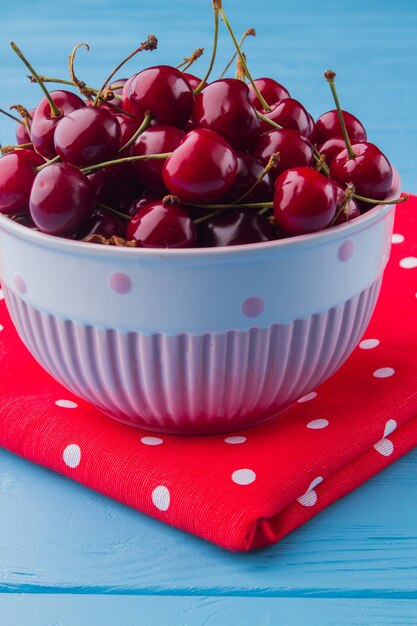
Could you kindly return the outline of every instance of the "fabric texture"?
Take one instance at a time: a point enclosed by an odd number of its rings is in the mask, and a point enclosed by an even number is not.
[[[417,445],[417,196],[397,208],[391,256],[385,275],[377,308],[363,339],[343,367],[318,389],[301,399],[282,415],[261,426],[225,435],[197,436],[176,436],[155,434],[119,424],[68,392],[41,369],[18,338],[8,315],[4,302],[0,300],[0,369],[2,376],[0,395],[0,444],[15,453],[67,476],[89,487],[163,521],[231,550],[244,551],[272,544],[371,477]]]

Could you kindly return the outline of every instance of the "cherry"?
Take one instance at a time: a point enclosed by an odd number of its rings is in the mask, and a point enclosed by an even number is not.
[[[120,196],[116,178],[108,168],[102,168],[104,169],[97,170],[88,175],[87,176],[92,184],[95,194],[95,202],[108,205],[112,207],[118,207],[120,202]]]
[[[275,167],[271,169],[271,176],[274,178],[280,173],[288,169],[303,166],[312,166],[314,162],[314,155],[313,148],[307,138],[296,131],[289,129],[277,129],[265,133],[261,135],[252,150],[253,154],[266,166],[271,155],[276,152],[280,152],[280,158],[278,163]]]
[[[326,163],[330,166],[331,161],[347,147],[343,138],[344,137],[334,137],[329,139],[322,144],[318,146],[318,149],[321,154],[325,156]]]
[[[382,200],[386,198],[391,190],[393,173],[392,168],[388,160],[385,156],[374,144],[368,142],[352,143],[352,149],[355,157],[349,158],[348,148],[344,150],[331,161],[330,168],[330,174],[332,178],[342,185],[352,182],[355,188],[357,194],[369,198]]]
[[[158,194],[154,193],[147,193],[133,200],[130,206],[127,211],[128,216],[133,216],[139,212],[143,208],[149,204],[156,202],[161,202],[162,198]]]
[[[240,152],[236,152],[237,162],[237,173],[235,181],[232,187],[226,195],[221,198],[219,204],[233,203],[243,196],[246,203],[264,202],[271,199],[273,195],[273,180],[268,172],[251,192],[244,196],[258,180],[263,172],[264,167],[260,160],[248,153]]]
[[[334,221],[333,223],[334,225],[341,224],[356,218],[360,216],[360,211],[358,203],[356,202],[354,198],[351,198],[347,205],[347,212],[341,211]],[[342,186],[335,182],[331,181],[335,187],[336,193],[336,214],[341,206],[345,199],[345,191]]]
[[[283,127],[292,129],[298,131],[309,139],[313,129],[310,119],[310,115],[300,102],[292,98],[286,98],[270,107],[270,111],[262,110],[261,113],[266,117]],[[261,132],[266,132],[271,130],[271,125],[261,119],[260,126]]]
[[[170,193],[180,197],[183,201],[194,202],[209,202],[215,200],[225,194],[233,185],[237,172],[237,159],[229,144],[219,134],[207,129],[196,129],[186,134],[180,145],[165,162],[163,169],[163,181]]]
[[[91,215],[94,208],[94,189],[88,178],[75,167],[69,164],[58,163],[47,166],[38,173],[33,184],[30,196],[30,210],[32,218],[37,227],[43,232],[54,235],[70,235],[79,230],[86,222]]]
[[[122,91],[122,96],[121,105],[122,109],[128,113],[133,115],[133,112],[130,101],[130,94],[131,84],[138,74],[134,74],[125,81]]]
[[[197,95],[192,114],[192,120],[196,128],[204,128],[212,130],[218,133],[236,149],[244,149],[249,147],[259,132],[260,123],[255,111],[250,102],[248,86],[243,81],[235,79],[222,79],[213,82]]]
[[[242,209],[240,210],[225,210],[217,215],[202,222],[197,225],[197,238],[199,247],[210,247],[227,246],[257,243],[277,239],[278,235],[277,229],[263,216],[249,209]]]
[[[127,227],[126,236],[128,240],[137,240],[139,247],[176,248],[185,248],[194,247],[196,240],[196,231],[193,223],[185,208],[178,204],[165,204],[161,201],[156,201],[141,208],[132,218]]]
[[[336,209],[336,188],[330,179],[310,167],[297,167],[286,171],[280,174],[275,183],[274,201],[274,213],[276,221],[279,227],[289,234],[296,235],[314,232],[326,228],[334,217]]]
[[[148,111],[152,113],[153,118],[160,124],[166,124],[181,127],[186,123],[190,116],[194,101],[194,93],[192,87],[182,73],[174,67],[160,65],[143,70],[133,77],[131,81],[126,83],[123,90],[123,104],[127,99],[130,110],[140,121]],[[122,108],[126,108],[124,103]]]
[[[78,109],[84,108],[85,104],[81,98],[74,93],[62,90],[58,90],[50,93],[52,100],[59,109],[62,114],[58,117],[52,117],[50,104],[47,98],[43,97],[35,108],[31,125],[31,139],[35,150],[47,159],[53,158],[56,154],[54,142],[54,136],[56,127],[59,121],[62,121],[64,116]]]
[[[340,122],[338,116],[337,110],[335,109],[322,114],[317,120],[315,124],[314,133],[312,140],[318,145],[322,144],[329,139],[342,136],[342,131]],[[366,131],[359,119],[352,114],[346,111],[342,111],[342,115],[346,126],[347,132],[351,141],[360,142],[366,141],[367,137]]]
[[[32,185],[36,175],[35,168],[45,163],[44,159],[32,150],[20,149],[12,152],[0,158],[0,212],[7,215],[18,214],[23,212],[27,213],[29,208],[29,198]]]
[[[201,79],[192,74],[191,74],[187,72],[182,72],[182,74],[187,80],[191,86],[194,91],[200,84],[201,82]],[[205,86],[208,84],[210,83],[206,83]]]
[[[138,120],[129,116],[117,113],[113,114],[120,126],[121,134],[120,147],[124,147],[137,131],[139,126]],[[128,181],[132,178],[132,171],[130,163],[120,163],[118,164],[114,164],[106,167],[106,171],[110,172],[115,177],[119,180]],[[129,157],[131,152],[131,146],[128,146],[128,148],[118,151],[117,158]]]
[[[264,77],[264,78],[255,79],[254,82],[260,92],[268,104],[272,105],[279,102],[284,99],[290,97],[290,95],[286,88],[271,78]],[[253,105],[257,110],[264,109],[256,94],[252,84],[249,84],[250,98]]]
[[[118,119],[107,110],[99,107],[91,106],[76,110],[62,118],[55,129],[55,148],[57,153],[63,161],[79,167],[84,167],[112,159],[117,153],[120,147],[121,139],[121,131]]]
[[[31,143],[31,138],[26,126],[24,123],[18,123],[16,129],[16,136],[17,144],[20,145],[24,144]],[[34,109],[29,110],[29,115],[33,118]],[[30,118],[28,118],[29,127],[30,125]]]
[[[121,180],[117,180],[117,188],[120,200],[119,203],[119,210],[130,215],[129,211],[132,204],[134,200],[143,195],[146,191],[145,189],[133,175],[131,172],[131,176],[129,179]],[[105,201],[104,204],[108,204]]]
[[[109,212],[102,209],[96,209],[87,221],[78,238],[81,239],[86,239],[94,235],[101,235],[107,239],[113,237],[111,236],[123,237],[125,233],[124,227],[120,220]]]
[[[167,125],[157,125],[143,132],[138,138],[132,147],[131,154],[133,156],[171,152],[177,148],[185,136],[185,133],[176,127]],[[145,160],[133,162],[131,166],[135,175],[138,179],[146,187],[166,193],[166,188],[162,179],[162,174],[164,163],[162,160]]]

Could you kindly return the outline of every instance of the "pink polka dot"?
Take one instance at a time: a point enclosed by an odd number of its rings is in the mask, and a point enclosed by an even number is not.
[[[247,317],[251,317],[251,318],[259,316],[263,311],[265,307],[265,304],[262,298],[254,296],[255,297],[250,297],[245,300],[242,305],[242,310],[243,314]]]
[[[15,285],[20,294],[24,294],[26,291],[26,286],[25,282],[21,276],[20,275],[16,275],[14,279]]]
[[[116,272],[110,275],[108,279],[108,283],[111,289],[117,293],[122,294],[128,293],[132,287],[132,282],[129,276],[123,273]]]
[[[344,241],[342,245],[340,247],[338,253],[339,259],[344,262],[348,261],[353,255],[354,251],[354,244],[353,240],[349,239],[345,241]]]

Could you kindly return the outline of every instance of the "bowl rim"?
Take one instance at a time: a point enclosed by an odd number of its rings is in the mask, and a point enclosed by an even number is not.
[[[276,249],[296,249],[307,246],[324,244],[328,240],[336,240],[365,229],[384,218],[393,208],[394,204],[379,204],[353,220],[328,228],[314,232],[280,239],[252,244],[240,244],[232,246],[181,248],[146,248],[107,246],[59,237],[37,231],[12,220],[6,215],[0,213],[0,229],[18,238],[42,247],[57,249],[63,252],[80,254],[84,256],[101,256],[117,258],[130,256],[130,260],[141,259],[163,258],[178,259],[231,256],[250,255],[265,251],[270,251]],[[399,197],[401,185],[401,181],[397,170],[393,168],[393,181],[388,200]]]

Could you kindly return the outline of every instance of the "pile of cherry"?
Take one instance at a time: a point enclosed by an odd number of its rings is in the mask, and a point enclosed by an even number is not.
[[[271,78],[252,79],[240,51],[240,73],[239,78],[222,78],[209,82],[172,66],[158,65],[144,69],[127,79],[114,80],[101,90],[90,90],[73,76],[75,86],[80,87],[81,95],[62,89],[49,92],[36,76],[46,94],[33,111],[25,111],[17,129],[17,145],[8,148],[0,159],[0,212],[44,233],[96,243],[166,248],[222,246],[260,242],[318,231],[355,218],[389,196],[392,186],[392,169],[386,157],[374,144],[368,142],[365,128],[355,116],[340,109],[334,87],[334,73],[329,71],[325,74],[334,94],[337,108],[324,113],[315,121],[301,103],[290,96],[286,88]],[[148,50],[156,46],[156,39],[148,38]]]

